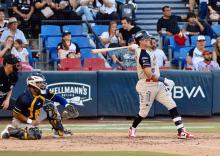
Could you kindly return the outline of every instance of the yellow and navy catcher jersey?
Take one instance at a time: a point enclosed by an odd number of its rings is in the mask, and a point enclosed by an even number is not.
[[[51,100],[55,95],[55,94],[49,91],[44,95],[33,96],[30,91],[29,89],[26,89],[24,93],[18,97],[17,101],[16,102],[15,108],[12,110],[16,113],[20,113],[26,117],[31,119],[34,120],[38,118],[40,111],[40,110],[44,103],[46,99]]]
[[[160,73],[159,68],[156,61],[156,57],[154,53],[153,52],[149,50],[146,50],[139,48],[135,50],[136,57],[137,67],[138,78],[141,79],[148,79],[148,78],[144,72],[143,69],[146,68],[151,68],[152,73],[158,77],[160,76]]]

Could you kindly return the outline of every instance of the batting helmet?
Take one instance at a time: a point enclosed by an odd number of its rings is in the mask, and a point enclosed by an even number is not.
[[[44,76],[44,75],[39,72],[35,73],[32,73],[28,76],[26,81],[28,86],[31,86],[39,90],[40,90],[41,94],[45,94],[46,93],[46,89],[47,85],[46,80]]]
[[[146,31],[142,30],[140,31],[138,31],[135,35],[134,37],[137,44],[139,45],[139,41],[143,39],[148,39],[149,37],[149,39],[153,36],[151,35]]]

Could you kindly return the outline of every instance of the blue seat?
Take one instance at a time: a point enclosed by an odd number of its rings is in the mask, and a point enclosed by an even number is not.
[[[87,58],[98,58],[99,57],[98,54],[92,54],[91,52],[92,48],[83,48],[85,49],[81,49],[80,53],[81,51],[81,63],[84,64],[84,59]]]
[[[92,27],[92,29],[96,35],[100,36],[103,32],[107,32],[108,30],[108,26],[106,25],[94,25],[96,26]]]
[[[88,38],[86,37],[74,37],[72,38],[72,42],[73,42],[77,43],[80,48],[80,49],[85,48],[89,48],[93,47],[91,46]]]
[[[28,53],[28,57],[29,63],[32,67],[35,67],[35,63],[40,61],[39,60],[38,58],[33,58],[32,55],[32,51],[30,47],[27,48]]]
[[[190,46],[189,39],[188,35],[187,38],[185,42],[185,46],[181,46],[177,44],[173,36],[171,36],[170,38],[169,36],[169,40],[170,44],[169,47],[170,47],[172,51],[173,57],[175,59],[179,57],[179,49],[183,47],[187,47]]]
[[[220,36],[220,25],[212,25],[211,27],[215,33],[219,36]]]
[[[179,65],[181,68],[182,69],[183,69],[186,63],[186,58],[189,52],[193,47],[183,47],[179,49],[179,55],[178,62],[179,60]]]
[[[61,33],[60,26],[54,25],[42,25],[41,28],[41,36],[44,36],[42,37],[47,36],[61,36]]]
[[[64,25],[62,28],[63,33],[64,31],[68,31],[72,33],[70,34],[73,36],[84,36],[83,33],[83,29],[81,25]]]
[[[191,46],[196,46],[198,36],[196,34],[195,36],[191,36]],[[205,36],[206,42],[206,46],[211,46],[211,40],[210,36]]]
[[[55,48],[57,47],[58,43],[60,43],[62,39],[61,37],[48,37],[47,40],[46,49]]]

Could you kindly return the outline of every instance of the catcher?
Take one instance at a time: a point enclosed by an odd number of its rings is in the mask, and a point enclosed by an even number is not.
[[[34,140],[41,139],[42,135],[42,131],[37,127],[40,123],[39,117],[41,107],[45,111],[50,124],[51,124],[54,131],[54,137],[67,137],[72,135],[72,131],[64,129],[62,122],[61,117],[56,107],[53,102],[58,102],[65,107],[62,116],[63,119],[74,118],[78,117],[79,114],[72,104],[68,104],[66,100],[62,96],[54,94],[47,89],[46,79],[42,74],[38,72],[39,73],[32,73],[28,76],[27,81],[27,88],[24,93],[19,96],[16,102],[15,106],[13,110],[13,117],[12,124],[6,127],[1,134],[1,138],[6,139],[13,137],[24,140]],[[47,99],[51,102],[46,102]]]

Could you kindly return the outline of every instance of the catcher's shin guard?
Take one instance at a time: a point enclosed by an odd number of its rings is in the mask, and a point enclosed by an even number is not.
[[[50,121],[48,122],[52,125],[52,129],[54,129],[54,130],[56,134],[56,135],[60,136],[64,136],[65,135],[65,131],[66,131],[63,126],[60,115],[56,107],[56,105],[55,107],[52,103],[48,103],[48,104],[44,106],[44,110],[46,111],[48,120]]]
[[[64,120],[73,118],[77,118],[79,116],[79,112],[77,110],[74,106],[73,104],[67,104],[65,108],[64,109],[63,113],[62,114],[62,119]]]

